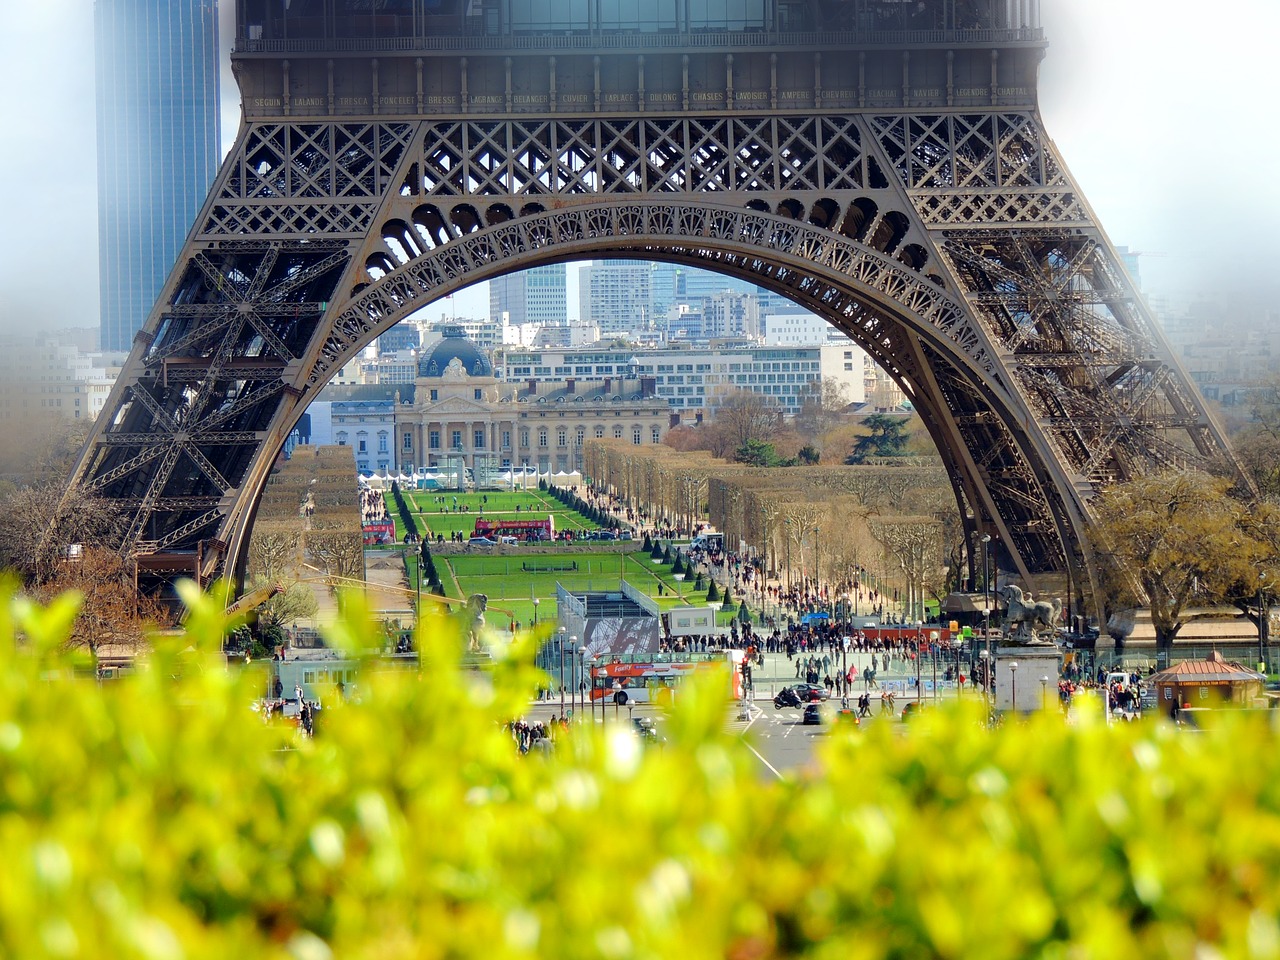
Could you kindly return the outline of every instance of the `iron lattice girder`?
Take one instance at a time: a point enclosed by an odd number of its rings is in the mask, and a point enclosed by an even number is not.
[[[1191,387],[1168,355],[1031,110],[761,112],[729,113],[277,121],[249,124],[242,132],[165,294],[141,338],[79,476],[88,487],[116,491],[139,509],[131,536],[149,549],[188,549],[212,533],[237,556],[271,459],[308,399],[357,351],[396,321],[469,283],[549,261],[616,255],[674,260],[756,280],[837,323],[887,369],[930,417],[951,471],[977,492],[978,527],[999,530],[1024,570],[1059,570],[1080,551],[1089,482],[1145,463],[1168,462],[1177,449],[1224,450]]]
[[[1063,460],[1095,485],[1133,474],[1136,470],[1176,466],[1207,466],[1211,452],[1226,450],[1220,439],[1212,435],[1205,412],[1193,398],[1192,388],[1141,308],[1136,295],[1111,263],[1100,238],[1042,230],[949,234],[941,247],[974,310],[1005,354],[1005,359]]]

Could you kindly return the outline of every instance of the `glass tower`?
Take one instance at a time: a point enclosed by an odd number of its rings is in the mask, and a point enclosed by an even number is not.
[[[103,350],[127,350],[157,299],[216,174],[220,156],[220,132],[218,82],[219,60],[217,0],[95,0],[100,289],[100,343]]]

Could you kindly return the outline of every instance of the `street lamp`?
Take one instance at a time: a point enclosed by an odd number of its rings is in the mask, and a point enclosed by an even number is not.
[[[565,663],[564,656],[565,648],[564,650],[566,627],[560,626],[558,633],[558,644],[560,664],[560,715],[563,720],[565,709],[565,684],[564,669]]]
[[[586,667],[586,660],[587,648],[585,645],[578,648],[580,664],[579,681],[578,685],[581,697],[582,708],[587,706],[587,698],[590,693],[589,682],[587,678]],[[591,719],[594,723],[594,712],[593,707],[594,701],[592,698],[592,714]]]
[[[1261,672],[1266,672],[1266,651],[1269,629],[1269,603],[1264,610],[1263,601],[1267,574],[1265,570],[1260,570],[1258,576],[1259,583],[1258,590],[1258,604],[1259,618],[1258,622],[1259,660]]]
[[[988,559],[989,555],[988,548],[991,538],[989,534],[983,534],[981,540],[983,547],[983,582],[985,625],[988,649],[989,650],[990,616],[991,605],[989,592],[990,584],[989,566]]]
[[[1049,680],[1048,676],[1043,676],[1039,679],[1042,686],[1042,712],[1047,709],[1047,684]]]
[[[790,546],[791,536],[790,529],[792,524],[790,518],[784,518],[784,524],[786,528],[784,532],[785,556],[785,561],[787,573],[786,579],[787,589],[789,595],[792,585],[791,569],[790,560]]]
[[[989,650],[979,650],[978,655],[979,659],[982,664],[982,671],[984,694],[984,698],[989,710],[991,705],[991,688],[990,655]]]
[[[532,598],[533,610],[533,626],[536,634],[536,630],[538,622],[538,610],[540,603],[540,599],[536,597]]]
[[[814,536],[814,581],[817,606],[819,613],[824,609],[821,592],[820,571],[820,558],[819,547],[820,545],[819,528],[815,526],[813,530]]]
[[[1016,690],[1016,676],[1018,665],[1015,660],[1009,664],[1011,676],[1011,698],[1012,710],[1016,716],[1017,711]]]

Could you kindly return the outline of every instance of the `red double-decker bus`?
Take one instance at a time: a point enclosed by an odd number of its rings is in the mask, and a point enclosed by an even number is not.
[[[693,672],[715,665],[725,665],[729,683],[729,695],[736,700],[742,698],[744,692],[742,670],[744,654],[742,650],[728,650],[719,653],[697,654],[640,654],[607,658],[605,662],[590,667],[592,701],[610,701],[618,704],[660,702],[670,698],[682,680]]]
[[[473,537],[485,537],[496,541],[505,536],[514,537],[523,542],[553,540],[555,536],[553,518],[549,515],[542,519],[535,518],[508,520],[489,520],[482,518],[476,520]]]

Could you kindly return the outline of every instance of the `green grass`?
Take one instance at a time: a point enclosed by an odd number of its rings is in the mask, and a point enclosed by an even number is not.
[[[448,536],[460,532],[469,537],[474,530],[476,520],[480,517],[492,520],[521,520],[530,516],[540,519],[552,514],[556,531],[598,529],[599,525],[588,520],[580,514],[558,502],[546,492],[530,491],[474,493],[437,493],[426,491],[407,491],[403,495],[424,534]],[[392,495],[388,492],[385,496],[389,512],[396,519],[397,539],[402,540],[403,532]],[[466,512],[454,512],[455,498],[457,507],[470,507]]]
[[[653,564],[646,552],[634,550],[625,552],[539,554],[535,555],[435,557],[438,571],[446,566],[455,576],[462,596],[483,592],[489,599],[489,606],[524,624],[533,623],[535,596],[540,602],[537,610],[539,624],[556,620],[556,583],[562,584],[571,591],[617,590],[621,574],[634,587],[653,598],[663,612],[679,605],[705,605],[707,587],[694,591],[691,581],[679,583],[672,577],[670,564]],[[522,570],[522,563],[575,562],[579,565],[577,571],[533,572]],[[718,622],[727,625],[732,618],[732,611],[718,616]],[[662,597],[658,593],[659,583],[662,587]]]

